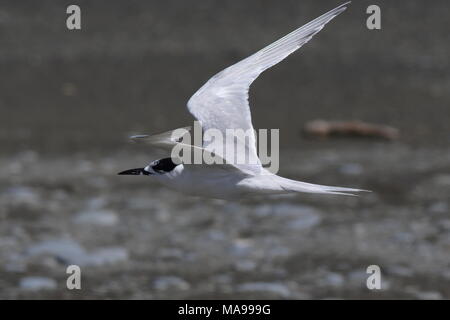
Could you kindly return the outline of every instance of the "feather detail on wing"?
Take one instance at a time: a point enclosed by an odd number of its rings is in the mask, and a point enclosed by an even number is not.
[[[256,143],[248,100],[248,93],[250,85],[262,72],[281,61],[305,44],[331,20],[345,10],[349,1],[304,25],[245,59],[227,68],[214,76],[199,89],[190,99],[187,105],[189,110],[201,123],[204,131],[210,129],[217,129],[225,135],[227,129],[241,129],[248,132],[246,141],[238,140],[237,144],[245,144],[248,155],[249,163],[255,163],[260,165],[256,149]],[[213,150],[226,158],[225,146],[223,142],[208,141],[203,144],[205,149]],[[231,162],[235,159],[227,159]]]

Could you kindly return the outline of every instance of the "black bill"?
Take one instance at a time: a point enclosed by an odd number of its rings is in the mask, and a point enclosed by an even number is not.
[[[150,175],[151,173],[147,171],[143,168],[134,168],[136,169],[131,169],[123,171],[117,174],[120,175]]]

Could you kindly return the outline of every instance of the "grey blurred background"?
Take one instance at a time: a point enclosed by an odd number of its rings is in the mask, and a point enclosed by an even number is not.
[[[450,98],[448,5],[447,1],[354,1],[346,12],[327,25],[312,41],[282,63],[267,71],[251,86],[251,102],[254,128],[280,128],[281,175],[314,183],[358,187],[375,191],[359,198],[301,195],[280,200],[229,202],[192,198],[175,193],[144,177],[116,177],[117,171],[143,165],[157,157],[144,147],[128,143],[129,134],[161,132],[193,122],[185,106],[190,96],[211,76],[341,3],[337,1],[228,1],[220,0],[160,1],[1,1],[0,11],[0,298],[120,298],[124,299],[199,298],[264,298],[289,299],[334,298],[382,298],[435,299],[450,298],[450,240],[449,193],[450,189],[449,110]],[[399,140],[391,142],[362,138],[308,139],[301,134],[304,124],[312,119],[359,120],[393,126],[402,132]],[[82,290],[66,290],[66,267],[72,263],[82,266]],[[372,3],[382,7],[382,30],[366,29],[366,7]],[[66,30],[67,5],[78,4],[82,12],[82,31]],[[365,269],[372,264],[381,266],[382,290],[367,290]]]

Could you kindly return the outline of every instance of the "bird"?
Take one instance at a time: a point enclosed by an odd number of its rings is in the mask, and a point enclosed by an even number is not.
[[[203,197],[228,200],[241,199],[256,196],[262,196],[307,193],[343,195],[353,195],[367,190],[352,188],[320,185],[298,181],[282,177],[269,171],[263,167],[258,157],[248,98],[250,84],[264,71],[280,62],[304,45],[330,21],[345,10],[350,2],[346,2],[304,25],[246,58],[223,70],[207,81],[188,101],[187,108],[200,124],[203,130],[215,129],[224,134],[227,129],[237,129],[250,130],[252,134],[244,141],[235,139],[234,143],[244,147],[253,161],[251,164],[240,164],[228,158],[225,152],[220,151],[223,145],[216,145],[220,142],[203,140],[201,146],[190,146],[223,160],[223,163],[201,164],[183,163],[171,156],[153,161],[144,167],[126,170],[118,173],[120,175],[144,175],[154,178],[167,187],[186,194]],[[178,129],[155,135],[137,135],[130,137],[134,141],[143,141],[153,147],[169,151],[176,146],[185,146],[180,139],[191,128],[184,128],[186,131]]]

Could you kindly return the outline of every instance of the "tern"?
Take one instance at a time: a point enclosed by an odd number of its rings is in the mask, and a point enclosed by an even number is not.
[[[237,164],[227,158],[225,152],[217,152],[222,146],[217,146],[217,142],[204,140],[201,147],[202,151],[211,153],[224,159],[224,164],[192,164],[180,163],[171,157],[156,160],[144,167],[123,171],[117,174],[124,175],[148,175],[158,180],[168,187],[187,194],[220,199],[237,199],[259,195],[275,195],[297,193],[311,193],[348,195],[367,190],[313,184],[289,179],[282,177],[270,172],[262,166],[258,157],[248,98],[249,86],[264,71],[280,62],[304,45],[330,21],[345,10],[349,2],[347,2],[313,20],[250,56],[216,74],[199,89],[190,99],[187,104],[188,110],[201,124],[203,130],[216,129],[223,133],[228,129],[237,129],[250,130],[253,134],[243,142],[238,140],[234,143],[241,143],[251,159],[254,160],[253,164]],[[144,141],[154,147],[170,150],[180,143],[180,135],[175,134],[175,130],[152,136],[142,135],[130,137],[135,141]]]

